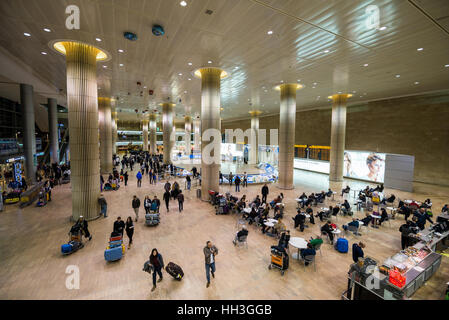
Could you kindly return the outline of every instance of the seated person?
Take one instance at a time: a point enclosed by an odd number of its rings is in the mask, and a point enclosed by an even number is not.
[[[421,204],[421,208],[430,208],[432,207],[432,203],[430,199],[426,199],[422,205]]]
[[[359,192],[359,194],[358,199],[362,201],[362,202],[366,202],[366,196],[363,192]]]
[[[331,197],[333,195],[333,191],[329,188],[326,194],[327,197]]]
[[[282,215],[281,208],[278,206],[277,205],[274,209],[274,218],[275,220],[282,219],[283,217],[283,213]]]
[[[334,234],[331,232],[335,230],[334,229],[330,220],[329,220],[322,226],[321,231],[323,234],[327,234],[329,237],[329,239],[332,245],[333,242]]]
[[[448,213],[449,212],[449,208],[448,204],[446,204],[442,207],[441,212],[444,213]]]
[[[248,236],[248,231],[244,225],[241,230],[237,232],[234,240],[233,241],[234,245],[235,244],[239,241],[240,238],[244,236]]]
[[[273,209],[277,203],[282,203],[282,199],[280,195],[278,196],[273,200],[270,203],[270,205]]]
[[[274,229],[275,233],[277,234],[281,234],[281,232],[286,230],[286,226],[285,225],[282,221],[282,219],[279,219],[277,223],[275,224]]]
[[[306,207],[306,215],[307,213],[310,217],[309,219],[311,224],[315,224],[314,221],[313,208],[312,210],[311,205],[308,205],[307,209]]]
[[[368,211],[365,216],[366,217],[360,220],[364,223],[365,226],[368,226],[372,219],[373,219]]]
[[[347,200],[344,200],[344,204],[343,202],[342,207],[341,209],[344,215],[352,215],[352,213],[351,206]]]
[[[300,255],[303,260],[304,260],[306,256],[314,256],[316,255],[316,251],[310,243],[308,243],[306,249],[301,249],[300,251]],[[306,267],[308,264],[307,260],[305,263]]]
[[[253,204],[257,207],[259,207],[261,203],[261,200],[258,194],[251,204]]]
[[[310,238],[309,242],[312,246],[314,248],[318,247],[317,246],[322,244],[323,242],[323,241],[320,235],[316,236],[315,238],[311,237],[311,240]]]
[[[395,200],[396,198],[394,194],[390,195],[390,197],[386,198],[385,197],[382,201],[383,204],[390,203],[392,204]]]
[[[419,211],[415,212],[413,216],[417,218],[417,222],[416,223],[418,227],[420,230],[424,230],[426,222],[427,221],[428,221],[432,224],[434,224],[429,213],[425,211],[425,209],[424,208],[420,208]]]
[[[332,213],[332,215],[337,216],[340,210],[340,209],[337,204],[334,208],[333,206]]]
[[[351,222],[350,221],[347,225],[343,225],[343,229],[346,231],[347,231],[349,226],[352,226],[358,229],[359,227],[359,221],[355,218],[353,218]]]
[[[350,188],[351,187],[347,186],[343,189],[342,190],[341,196],[343,196],[343,194],[348,193],[350,192]]]
[[[255,206],[253,206],[250,213],[249,214],[245,213],[243,214],[243,218],[249,221],[249,224],[252,224],[255,220],[255,219],[258,215],[257,211],[256,210]]]
[[[295,230],[299,225],[300,227],[300,231],[302,232],[304,231],[304,227],[305,219],[306,219],[305,214],[298,209],[297,214],[296,216],[292,218],[294,221],[294,226]]]
[[[328,210],[323,210],[319,212],[315,215],[315,217],[319,217],[320,219],[321,222],[322,220],[323,222],[324,218],[328,218],[331,213],[332,213],[333,209],[333,207],[331,206],[329,206],[329,210],[327,211]]]
[[[405,220],[407,220],[411,214],[412,212],[410,208],[403,203],[402,202],[402,206],[399,207],[397,211],[398,214],[404,214],[405,216]]]
[[[326,195],[327,194],[323,191],[322,190],[320,194],[319,192],[316,196],[316,201],[319,203],[323,203],[325,199]]]
[[[282,247],[287,249],[288,248],[288,244],[290,239],[290,231],[288,230],[284,231],[286,232],[282,232],[282,233],[279,240],[278,247]]]
[[[385,208],[381,208],[381,218],[379,220],[379,225],[380,225],[385,221],[389,220],[389,217],[387,211],[386,212]]]

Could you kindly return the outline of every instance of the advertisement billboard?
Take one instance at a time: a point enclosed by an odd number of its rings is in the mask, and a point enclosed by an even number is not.
[[[385,161],[386,153],[380,153],[360,151],[344,151],[344,168],[343,175],[346,177],[371,181],[384,183],[385,165]]]

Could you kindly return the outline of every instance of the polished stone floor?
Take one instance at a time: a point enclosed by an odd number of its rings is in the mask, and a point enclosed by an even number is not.
[[[350,254],[339,254],[328,243],[322,246],[322,256],[318,255],[316,259],[316,272],[309,266],[306,271],[299,261],[291,259],[289,269],[283,277],[278,270],[267,270],[270,259],[270,248],[277,240],[264,235],[253,226],[249,227],[248,247],[235,247],[231,242],[236,231],[236,222],[238,218],[234,215],[216,215],[211,205],[196,198],[195,186],[191,191],[185,191],[186,200],[183,213],[178,213],[176,201],[172,201],[170,211],[161,208],[161,225],[154,227],[144,226],[143,209],[135,230],[134,245],[126,253],[123,259],[114,263],[106,263],[103,255],[113,223],[118,215],[124,218],[134,215],[131,205],[132,195],[137,194],[142,201],[145,195],[162,197],[163,182],[150,186],[146,176],[142,188],[137,188],[135,175],[131,174],[128,187],[123,186],[119,190],[104,193],[108,203],[108,216],[88,223],[93,239],[81,250],[69,256],[61,256],[60,245],[67,241],[67,234],[70,228],[71,202],[70,185],[57,186],[52,192],[53,201],[41,209],[33,206],[22,209],[15,205],[9,206],[0,215],[0,299],[339,299],[347,284],[347,271],[352,260]],[[329,179],[325,175],[295,170],[295,190],[283,191],[286,201],[285,222],[294,236],[306,238],[319,234],[319,224],[311,225],[302,233],[292,227],[296,204],[294,200],[302,191],[309,193],[327,189]],[[404,218],[400,218],[377,229],[371,229],[358,238],[366,243],[365,254],[380,262],[400,250],[400,236],[398,229]],[[186,277],[180,282],[175,281],[164,272],[164,279],[155,291],[151,292],[151,276],[141,270],[152,248],[157,248],[163,256],[165,263],[172,261],[182,266]],[[413,299],[442,299],[449,276],[449,258],[444,256],[439,271],[414,295]],[[414,194],[392,191],[402,199],[412,198],[417,200],[432,199],[436,214],[448,199],[448,188],[420,184],[416,184]],[[216,259],[217,271],[210,287],[206,289],[203,248],[207,240],[213,241],[220,250]],[[80,271],[80,288],[73,290],[66,289],[66,268],[70,265],[77,265]],[[251,200],[261,190],[259,185],[242,189],[238,195],[246,194]],[[364,188],[366,183],[346,179],[344,185],[348,184],[354,189]],[[270,188],[269,201],[281,191],[273,184]],[[336,222],[339,227],[350,219],[339,217]],[[228,186],[221,186],[221,192],[234,191]],[[354,237],[347,237],[351,244],[355,241]],[[337,196],[335,200],[339,202],[342,198]]]

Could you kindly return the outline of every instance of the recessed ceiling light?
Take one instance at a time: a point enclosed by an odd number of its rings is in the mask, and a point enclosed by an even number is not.
[[[285,81],[282,80],[279,82],[283,83]]]
[[[193,63],[189,62],[188,65],[191,66],[192,64]]]
[[[107,66],[105,65],[103,65],[103,68],[107,68]]]
[[[449,67],[449,64],[446,64],[445,66],[446,68]]]
[[[144,86],[144,89],[148,88],[146,87],[148,86]]]
[[[314,84],[313,82],[313,85],[317,85],[316,81]]]
[[[118,49],[119,54],[120,53],[123,53],[125,51],[122,49]]]
[[[184,93],[187,93],[187,91],[184,91]]]
[[[191,81],[191,78],[188,78],[189,81]]]
[[[413,84],[418,85],[420,83],[417,81]]]
[[[52,31],[48,28],[47,28],[42,29],[46,32],[50,32]]]
[[[182,1],[181,0],[180,5],[184,7],[187,6],[187,2],[186,1]]]
[[[329,50],[325,50],[322,52],[326,53],[329,53]]]
[[[182,76],[182,73],[177,74],[180,76]]]
[[[370,64],[364,64],[363,67],[366,67]]]
[[[400,75],[398,74],[395,75],[396,78],[400,78]]]
[[[266,33],[269,35],[273,34],[273,32],[274,31],[270,30]]]
[[[423,48],[418,48],[417,51],[423,51]]]
[[[381,27],[378,29],[382,31],[387,29],[387,27],[383,26],[384,27]]]
[[[31,36],[31,34],[26,32],[25,31],[24,36],[29,37]]]
[[[99,42],[103,41],[99,38],[94,39],[98,42]]]
[[[124,67],[123,66],[122,62],[121,64],[119,64],[120,67]]]
[[[356,92],[357,91],[353,91],[351,92],[355,94]]]
[[[41,52],[42,55],[47,55],[47,52]]]
[[[315,86],[311,87],[314,89],[315,89]]]
[[[213,62],[210,60],[209,59],[208,64],[211,64]]]
[[[301,80],[302,79],[298,79],[297,82],[300,82]]]

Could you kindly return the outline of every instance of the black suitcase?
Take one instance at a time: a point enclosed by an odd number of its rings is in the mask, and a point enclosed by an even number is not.
[[[184,275],[182,268],[176,264],[172,262],[169,262],[166,266],[165,270],[168,273],[175,279],[179,281],[181,281]]]

